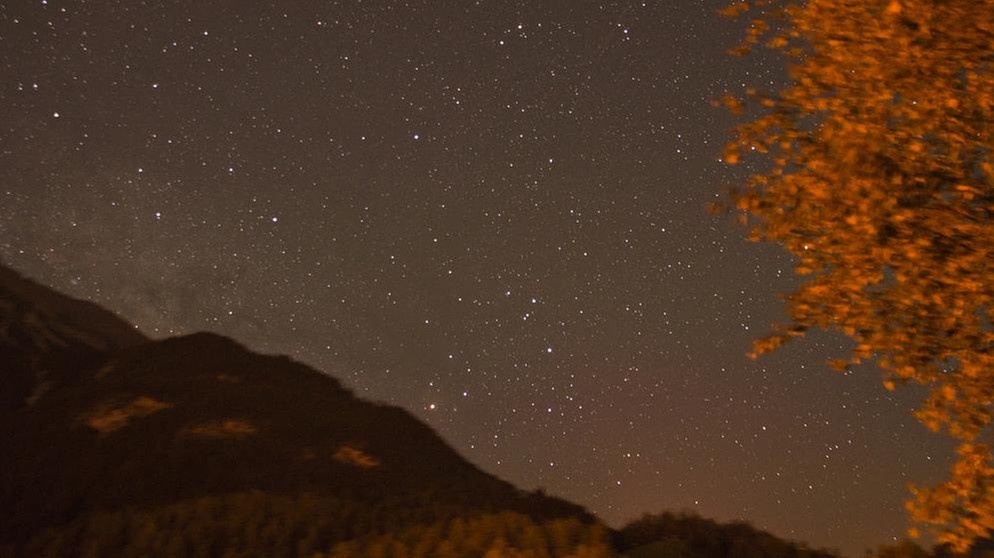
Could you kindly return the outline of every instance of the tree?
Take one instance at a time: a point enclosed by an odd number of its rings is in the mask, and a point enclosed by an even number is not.
[[[994,396],[994,23],[994,0],[808,0],[798,3],[762,0],[730,6],[730,15],[755,14],[742,51],[761,43],[782,53],[789,62],[790,85],[771,94],[747,90],[743,97],[725,99],[733,111],[754,114],[736,129],[725,158],[732,165],[745,155],[758,154],[759,164],[745,186],[731,195],[752,239],[780,243],[797,259],[796,272],[805,279],[786,299],[790,321],[755,343],[755,354],[767,352],[813,328],[841,331],[856,342],[852,353],[830,364],[840,369],[870,359],[883,370],[887,389],[906,382],[926,385],[930,394],[915,415],[932,431],[945,431],[959,442],[957,458],[947,481],[931,488],[914,488],[908,507],[914,519],[937,531],[941,540],[962,550],[994,528],[994,477],[990,448],[980,440],[990,423]]]
[[[931,558],[930,554],[920,546],[913,542],[908,540],[902,540],[895,544],[891,545],[883,545],[878,548],[875,554],[871,554],[872,558]]]

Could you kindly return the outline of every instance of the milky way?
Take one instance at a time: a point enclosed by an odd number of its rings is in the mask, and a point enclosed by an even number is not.
[[[608,2],[285,1],[13,1],[0,4],[0,258],[36,280],[114,309],[154,337],[210,330],[235,337],[253,349],[290,355],[339,377],[362,396],[403,406],[438,430],[458,451],[483,468],[528,489],[540,487],[583,504],[614,525],[648,511],[687,509],[721,519],[743,518],[783,536],[857,552],[904,533],[906,482],[935,480],[946,468],[948,447],[909,417],[915,394],[886,392],[872,367],[842,376],[822,363],[847,345],[823,334],[753,363],[745,356],[751,342],[784,313],[778,294],[795,285],[790,261],[777,247],[748,244],[741,228],[705,209],[744,176],[720,161],[732,119],[710,101],[747,86],[777,87],[785,74],[780,62],[765,54],[736,59],[728,55],[749,24],[717,16],[723,1]]]

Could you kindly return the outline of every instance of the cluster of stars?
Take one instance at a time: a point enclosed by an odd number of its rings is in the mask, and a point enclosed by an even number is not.
[[[259,4],[184,1],[153,11],[133,3],[112,0],[91,5],[38,1],[7,8],[0,20],[0,259],[44,283],[113,308],[155,337],[213,329],[262,351],[285,353],[338,377],[361,395],[416,412],[469,460],[525,488],[541,488],[581,503],[614,524],[648,511],[689,508],[720,519],[739,518],[819,546],[847,542],[851,554],[904,530],[904,481],[941,474],[943,449],[908,417],[914,398],[884,393],[872,368],[837,376],[820,364],[847,347],[823,335],[758,363],[745,358],[752,339],[782,315],[776,293],[791,288],[790,263],[776,248],[747,244],[742,230],[704,208],[742,177],[717,161],[731,118],[709,102],[746,85],[774,86],[784,80],[779,60],[727,56],[743,31],[717,15],[725,0],[658,3],[615,1],[554,9],[539,2],[475,2],[454,8],[430,2]]]

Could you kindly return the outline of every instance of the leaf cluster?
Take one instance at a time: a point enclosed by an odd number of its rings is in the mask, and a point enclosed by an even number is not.
[[[929,395],[916,415],[929,429],[946,432],[962,443],[949,481],[931,488],[916,488],[909,507],[915,520],[938,527],[941,540],[962,549],[994,528],[994,474],[983,435],[990,423],[994,396],[994,147],[994,0],[811,0],[801,3],[735,3],[729,13],[754,17],[742,51],[761,44],[780,51],[790,61],[789,86],[771,93],[752,91],[728,101],[730,109],[756,115],[737,127],[725,160],[734,165],[745,155],[760,154],[766,170],[754,173],[732,199],[752,239],[779,243],[796,258],[796,272],[805,279],[787,298],[790,321],[756,343],[755,354],[767,352],[813,328],[841,331],[856,342],[854,352],[832,364],[840,369],[872,359],[883,369],[887,388],[906,382],[928,385]]]

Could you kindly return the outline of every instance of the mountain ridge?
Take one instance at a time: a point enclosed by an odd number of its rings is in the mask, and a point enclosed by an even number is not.
[[[320,498],[372,506],[389,498],[472,512],[517,511],[533,518],[574,517],[595,521],[584,508],[557,498],[522,491],[467,462],[428,426],[403,409],[359,399],[334,378],[284,356],[261,355],[220,334],[204,332],[158,340],[148,340],[125,322],[96,305],[58,294],[0,265],[0,357],[8,381],[16,377],[17,389],[8,389],[0,422],[0,469],[7,472],[0,484],[0,509],[19,510],[0,522],[0,542],[25,543],[27,534],[59,528],[81,517],[129,508],[156,509],[223,494],[313,494]]]
[[[749,556],[831,558],[831,553],[811,550],[740,523],[723,525],[707,520],[665,514],[647,517],[613,532],[581,506],[539,491],[525,492],[469,463],[410,411],[358,398],[335,378],[285,356],[258,354],[226,336],[206,331],[158,340],[148,339],[127,322],[95,304],[59,294],[0,265],[0,487],[0,558],[22,556],[305,556],[309,558],[383,556],[604,558]]]

